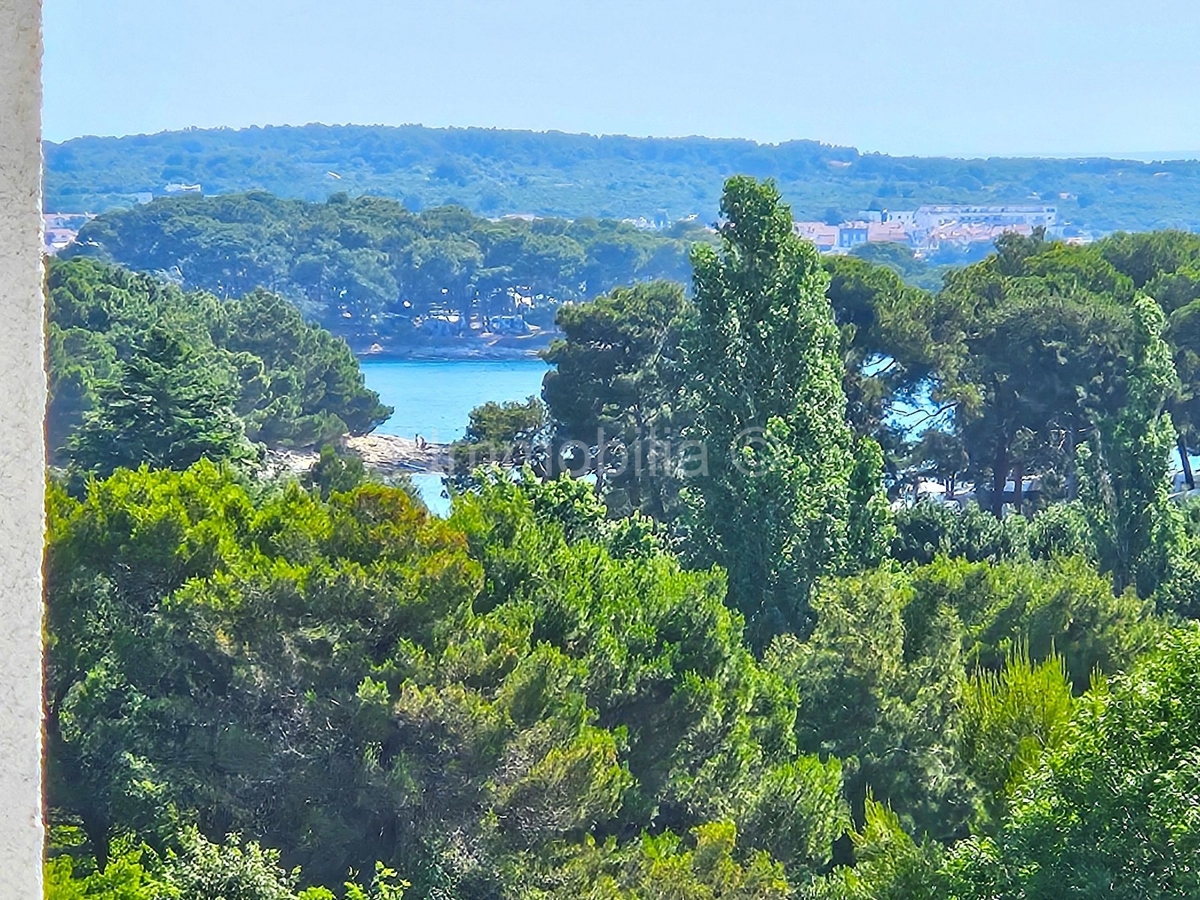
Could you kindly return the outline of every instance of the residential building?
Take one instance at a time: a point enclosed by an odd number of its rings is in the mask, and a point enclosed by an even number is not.
[[[839,228],[837,245],[839,249],[848,250],[865,243],[869,240],[870,223],[863,221],[855,221],[842,224]]]
[[[75,242],[79,229],[94,216],[89,214],[65,213],[49,213],[44,215],[44,251],[50,254],[54,254]]]
[[[914,212],[913,225],[918,231],[929,232],[938,227],[955,224],[960,225],[983,225],[1003,228],[1008,227],[1022,226],[1051,228],[1057,224],[1057,210],[1056,206],[1035,205],[973,206],[969,205],[924,205]]]
[[[820,252],[827,253],[832,251],[839,246],[839,227],[835,225],[828,225],[822,222],[793,222],[793,229],[796,234],[814,244]]]
[[[909,245],[911,241],[910,230],[903,223],[885,220],[880,222],[872,222],[868,224],[867,233],[867,241],[871,243],[896,243]]]
[[[927,233],[918,235],[920,249],[926,252],[931,252],[947,246],[955,246],[962,248],[974,243],[993,243],[1006,233],[1013,233],[1029,236],[1033,233],[1033,227],[1025,224],[996,225],[951,223],[946,225],[937,226]]]
[[[528,333],[531,329],[522,315],[509,315],[507,316],[493,316],[488,319],[491,333],[501,335],[519,335]]]

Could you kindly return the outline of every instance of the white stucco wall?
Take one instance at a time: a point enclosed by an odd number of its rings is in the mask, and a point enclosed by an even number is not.
[[[44,428],[45,388],[43,338],[40,111],[41,13],[39,0],[0,0],[0,801],[0,897],[4,900],[40,900],[43,843],[41,815],[41,666]]]

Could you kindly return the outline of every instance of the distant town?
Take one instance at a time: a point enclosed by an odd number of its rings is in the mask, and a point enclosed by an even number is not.
[[[1004,233],[1032,234],[1035,229],[1043,228],[1048,236],[1075,244],[1087,243],[1097,236],[1086,233],[1065,234],[1059,224],[1057,208],[1051,205],[924,205],[912,210],[863,210],[853,219],[834,224],[822,221],[796,221],[793,228],[799,236],[812,242],[822,254],[845,254],[864,244],[891,243],[906,246],[919,258],[950,249],[967,249],[970,245],[991,244]],[[45,217],[45,251],[54,255],[74,242],[81,226],[95,216],[88,213],[47,213]],[[200,185],[172,185],[166,187],[166,194],[201,193]],[[662,225],[643,218],[623,220],[640,228],[657,230]],[[541,217],[529,215],[509,215],[501,218],[537,219]],[[148,196],[140,201],[149,202]]]
[[[967,249],[970,245],[983,243],[990,244],[1005,233],[1031,234],[1038,228],[1044,229],[1048,236],[1064,240],[1069,243],[1088,243],[1092,235],[1064,235],[1059,225],[1057,207],[1044,205],[924,205],[914,210],[896,211],[862,211],[856,219],[837,224],[815,221],[796,221],[793,228],[798,235],[810,241],[824,254],[845,254],[864,244],[877,243],[896,243],[910,248],[918,258],[949,249]]]

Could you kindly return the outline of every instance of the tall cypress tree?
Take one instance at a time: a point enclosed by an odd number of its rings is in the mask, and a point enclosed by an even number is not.
[[[1176,514],[1168,498],[1170,452],[1175,447],[1175,432],[1165,405],[1178,382],[1169,347],[1161,337],[1166,319],[1154,300],[1139,295],[1131,312],[1134,325],[1132,345],[1119,401],[1102,410],[1088,446],[1081,449],[1080,456],[1085,477],[1083,493],[1103,567],[1112,573],[1115,593],[1133,585],[1142,597],[1150,596],[1169,574],[1170,558],[1178,538]]]
[[[826,572],[846,568],[859,551],[850,547],[851,475],[855,465],[854,438],[847,423],[838,332],[826,293],[828,279],[814,247],[794,235],[791,214],[774,185],[739,175],[726,183],[722,204],[721,246],[698,246],[692,254],[696,315],[685,341],[686,384],[694,420],[689,436],[704,448],[706,472],[693,473],[688,492],[693,503],[695,536],[704,556],[728,569],[730,599],[746,615],[751,638],[760,648],[781,631],[809,632],[813,622],[808,600],[815,580]],[[858,472],[855,500],[864,515],[885,515],[867,482],[878,481],[878,454],[864,447],[864,460],[874,473]],[[878,533],[858,517],[855,535]]]

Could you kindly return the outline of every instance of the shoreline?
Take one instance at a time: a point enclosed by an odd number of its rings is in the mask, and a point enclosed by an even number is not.
[[[531,336],[488,339],[469,338],[458,341],[434,342],[421,344],[385,346],[377,342],[365,347],[351,345],[352,352],[361,361],[379,360],[386,361],[418,360],[437,361],[500,360],[541,359],[540,354],[549,347],[553,340],[562,336],[557,332],[540,332]]]
[[[399,350],[393,349],[374,351],[354,351],[356,358],[361,362],[427,361],[434,362],[509,361],[532,360],[541,360],[539,350],[528,349],[506,348],[498,352],[490,350],[481,351],[473,348],[460,350],[445,348],[420,348],[409,350]]]
[[[358,436],[345,436],[337,442],[341,448],[360,457],[365,467],[386,475],[411,474],[444,474],[453,470],[449,444],[427,443],[419,445],[415,440],[394,435],[372,433]],[[302,475],[311,470],[321,456],[318,450],[297,450],[280,448],[267,450],[267,466],[277,474]]]

